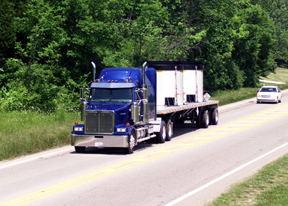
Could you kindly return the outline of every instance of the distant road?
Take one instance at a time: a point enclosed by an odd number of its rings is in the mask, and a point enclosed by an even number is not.
[[[237,103],[220,107],[220,120],[218,126],[211,126],[207,129],[197,129],[189,123],[174,126],[175,137],[171,141],[164,144],[158,144],[144,143],[137,146],[135,152],[131,155],[125,155],[121,149],[90,149],[84,154],[76,154],[73,147],[68,146],[0,163],[0,205],[55,205],[59,206],[70,205],[99,205],[103,206],[118,205],[133,206],[150,205],[203,205],[225,191],[233,184],[256,172],[264,165],[287,153],[288,149],[286,145],[288,141],[288,92],[284,91],[282,103],[278,104],[256,104],[256,99],[250,99]]]

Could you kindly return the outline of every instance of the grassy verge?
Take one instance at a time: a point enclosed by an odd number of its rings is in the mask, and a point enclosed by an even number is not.
[[[209,94],[212,96],[211,99],[212,100],[219,100],[219,106],[221,106],[232,103],[247,99],[249,98],[256,97],[257,91],[260,87],[260,83],[259,86],[259,88],[241,88],[240,90],[236,90],[220,91]]]
[[[284,68],[277,68],[275,73],[272,73],[270,74],[266,77],[261,77],[261,79],[266,80],[281,82],[286,83],[287,85],[288,81],[288,69]]]
[[[53,114],[49,114],[41,113],[34,111],[24,111],[20,112],[16,111],[11,112],[1,113],[0,132],[0,161],[2,160],[9,159],[24,155],[30,154],[49,149],[62,146],[70,143],[70,134],[75,121],[79,121],[80,116],[79,113],[75,113],[62,111],[59,111]]]
[[[259,172],[243,182],[235,185],[226,193],[222,195],[212,202],[209,206],[244,206],[248,205],[261,206],[271,206],[269,205],[286,206],[288,203],[288,156],[284,156],[276,161],[271,163],[266,166]]]

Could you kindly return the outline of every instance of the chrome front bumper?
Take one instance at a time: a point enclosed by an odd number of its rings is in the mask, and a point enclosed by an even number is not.
[[[127,148],[128,146],[128,140],[127,142],[128,136],[126,135],[121,136],[115,135],[104,135],[100,137],[96,136],[88,135],[83,135],[71,134],[71,145],[74,146],[94,147],[100,147],[98,148],[109,147],[114,147]]]

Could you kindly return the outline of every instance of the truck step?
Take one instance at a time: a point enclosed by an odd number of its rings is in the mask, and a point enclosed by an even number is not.
[[[154,134],[148,137],[145,137],[140,139],[139,138],[137,142],[139,143],[147,140],[152,138],[156,137],[156,134]]]

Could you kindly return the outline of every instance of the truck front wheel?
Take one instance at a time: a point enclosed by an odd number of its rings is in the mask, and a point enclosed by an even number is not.
[[[136,140],[135,136],[136,137],[134,133],[133,132],[129,135],[128,140],[128,148],[124,148],[124,152],[127,154],[132,154],[133,152],[133,150],[136,144]]]
[[[166,139],[166,125],[164,121],[161,121],[160,130],[160,132],[156,134],[156,139],[157,143],[164,143]]]

